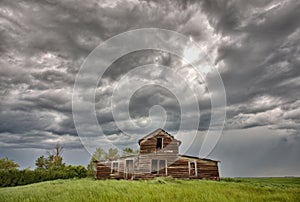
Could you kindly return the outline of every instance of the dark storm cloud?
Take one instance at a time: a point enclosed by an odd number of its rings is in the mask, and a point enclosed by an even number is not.
[[[91,1],[87,3],[78,2],[40,1],[1,1],[1,53],[1,83],[2,109],[1,114],[2,124],[1,131],[5,132],[20,133],[30,132],[34,130],[49,131],[58,136],[75,134],[75,129],[72,123],[71,106],[71,93],[74,79],[82,61],[91,50],[102,41],[114,35],[126,30],[143,26],[152,26],[161,24],[161,27],[175,29],[180,24],[185,24],[191,16],[193,9],[189,12],[182,12],[177,9],[173,10],[175,15],[171,15],[163,22],[161,21],[163,14],[175,8],[179,8],[180,4],[167,3],[165,9],[160,9],[158,4],[151,5],[146,2],[138,2],[116,3]],[[110,77],[115,79],[114,74],[122,75],[124,69],[111,68]],[[156,54],[164,65],[168,65],[168,59],[164,59],[160,54]],[[111,126],[113,120],[108,117],[107,123]],[[133,60],[125,61],[124,64],[130,64]],[[100,122],[107,118],[99,117]],[[110,130],[108,126],[106,132],[117,131]],[[142,61],[150,60],[147,56]]]
[[[48,148],[58,141],[63,142],[68,148],[82,148],[74,126],[72,112],[72,90],[76,75],[87,55],[100,43],[111,37],[128,30],[149,27],[155,27],[174,30],[186,35],[199,44],[206,51],[220,72],[227,94],[227,111],[226,130],[239,129],[251,130],[259,126],[266,127],[277,133],[292,134],[293,138],[299,136],[300,110],[299,94],[300,80],[300,26],[299,1],[295,0],[286,1],[268,0],[262,1],[214,0],[192,1],[85,1],[13,1],[5,0],[0,2],[0,148]],[[209,126],[211,117],[209,93],[204,81],[198,81],[189,67],[183,67],[180,57],[149,49],[128,54],[115,61],[105,73],[96,90],[95,106],[98,121],[104,132],[114,143],[124,146],[125,142],[133,146],[135,140],[124,136],[115,123],[111,110],[111,96],[120,79],[138,65],[153,64],[169,66],[187,79],[186,83],[192,86],[199,86],[198,94],[201,117],[198,130],[205,131]],[[180,123],[180,104],[172,94],[165,89],[148,86],[140,89],[130,98],[130,116],[135,121],[141,121],[149,116],[149,111],[153,105],[161,105],[167,113],[166,130],[176,132]],[[143,72],[139,76],[143,81],[160,80],[167,83],[170,76],[158,68]],[[188,120],[196,119],[188,98],[183,104],[190,110]],[[287,134],[285,146],[289,143],[291,137]],[[120,107],[124,104],[121,99],[116,101]],[[160,120],[157,114],[153,118],[154,122]],[[130,129],[136,135],[140,129]],[[217,93],[214,88],[211,93]],[[132,88],[136,82],[131,83]]]
[[[168,53],[165,53],[161,51],[153,50],[143,50],[139,51],[136,51],[123,56],[117,60],[111,65],[109,67],[105,72],[103,76],[103,78],[109,78],[113,80],[117,80],[118,79],[129,71],[135,68],[143,65],[152,64],[157,63],[155,64],[171,67],[173,67],[178,64],[178,57],[172,55]]]
[[[156,105],[162,106],[166,112],[167,118],[165,128],[167,130],[178,130],[180,123],[180,105],[177,100],[173,93],[168,90],[159,86],[155,86],[151,85],[152,86],[146,86],[138,90],[131,98],[129,107],[129,111],[132,118],[147,117],[149,116],[149,112],[151,108]]]
[[[208,18],[211,24],[215,27],[217,32],[229,38],[227,42],[220,45],[218,49],[218,55],[217,60],[223,63],[228,70],[221,74],[225,85],[229,107],[227,112],[229,124],[237,120],[238,124],[233,127],[241,128],[254,127],[262,125],[268,125],[273,128],[284,128],[283,124],[296,127],[298,120],[294,118],[288,120],[284,118],[284,114],[289,113],[284,106],[294,102],[298,100],[300,95],[298,90],[299,86],[298,80],[300,75],[299,68],[299,41],[300,37],[299,33],[300,17],[298,10],[300,5],[298,1],[273,2],[269,1],[265,5],[257,2],[251,3],[242,3],[238,1],[203,1],[203,11],[207,12]],[[274,115],[279,117],[275,120],[269,120]],[[258,102],[265,99],[266,103]],[[299,130],[295,131],[299,134]]]

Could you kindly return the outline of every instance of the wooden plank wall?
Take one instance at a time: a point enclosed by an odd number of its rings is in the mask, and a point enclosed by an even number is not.
[[[200,159],[179,158],[174,162],[168,166],[167,171],[167,175],[175,178],[192,179],[204,179],[219,180],[218,162]],[[124,179],[125,177],[124,169],[125,159],[121,159],[123,160],[119,160],[119,174],[111,174],[111,170],[110,163],[97,163],[97,179]],[[134,179],[151,179],[155,177],[161,176],[165,176],[165,174],[151,174],[150,167],[150,162],[146,163],[139,161],[139,164],[135,163],[135,170],[133,176]],[[195,160],[197,163],[197,176],[190,176],[189,173],[189,165],[188,167],[189,162],[194,162]],[[145,166],[144,170],[142,166]],[[149,155],[146,159],[148,160]]]
[[[168,135],[167,135],[164,133],[159,133],[159,134],[155,136],[141,142],[140,147],[140,154],[145,154],[161,152],[166,153],[172,153],[178,155],[178,152],[179,142]],[[163,148],[161,149],[156,149],[157,138],[163,138]]]
[[[198,179],[208,179],[219,180],[218,162],[210,160],[183,156],[178,155],[179,142],[171,136],[162,131],[156,135],[140,142],[140,155],[135,157],[127,158],[130,159],[134,159],[134,168],[133,179],[151,179],[158,176],[164,176],[166,173],[160,174],[151,174],[151,159],[163,160],[167,160],[167,175],[175,178]],[[97,173],[96,175],[97,179],[124,179],[126,175],[125,174],[125,164],[126,158],[122,158],[118,160],[119,164],[119,172],[115,174],[111,174],[111,162],[97,162]],[[189,162],[196,162],[197,166],[197,175],[190,176],[189,171]],[[157,138],[163,138],[163,149],[158,149],[156,148]]]
[[[197,160],[197,164],[198,174],[200,174],[201,178],[202,179],[206,179],[219,180],[218,162],[214,161],[203,160],[199,159],[201,160]]]
[[[188,161],[189,160],[183,159],[179,159],[176,161],[168,167],[168,175],[169,175],[175,178],[189,178]]]
[[[111,171],[111,167],[107,165],[109,164],[107,163],[97,163],[96,170],[97,168],[96,177],[98,179],[109,179],[110,177]]]
[[[165,160],[170,164],[169,162],[174,162],[178,157],[178,150],[179,142],[170,136],[163,132],[160,132],[160,133],[156,135],[141,142],[140,147],[140,155],[138,161],[139,161],[138,166],[136,173],[140,174],[145,173],[151,173],[151,160],[154,159],[161,160]],[[156,148],[157,140],[157,138],[163,138],[163,148],[159,149]]]
[[[179,178],[200,179],[206,179],[219,180],[218,163],[219,162],[213,161],[200,159],[186,158],[182,158],[182,157],[178,159],[178,160],[168,167],[168,174],[175,178]],[[189,173],[189,165],[188,167],[189,162],[193,162],[196,161],[197,165],[197,176],[190,176]]]

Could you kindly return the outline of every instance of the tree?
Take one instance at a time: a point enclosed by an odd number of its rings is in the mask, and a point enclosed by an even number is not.
[[[108,151],[106,159],[111,160],[112,160],[116,159],[120,157],[118,153],[118,149],[116,147],[115,149],[111,148],[108,150]]]
[[[63,162],[63,158],[61,156],[57,156],[51,155],[46,159],[45,166],[46,164],[46,169],[57,169],[62,168],[66,165]]]
[[[47,160],[43,155],[39,157],[38,158],[35,163],[35,164],[38,170],[39,169],[46,169],[46,160]]]
[[[51,157],[51,159],[53,162],[57,162],[55,161],[59,162],[61,160],[63,151],[63,145],[62,145],[58,142],[55,146],[55,148],[51,151],[49,151],[47,152],[49,157]]]
[[[124,148],[122,152],[123,152],[122,155],[123,156],[125,156],[134,155],[139,153],[139,150],[138,149],[134,151],[132,148],[127,147],[125,148]]]
[[[124,148],[122,152],[123,152],[122,155],[122,156],[126,156],[130,155],[134,152],[133,149],[132,149],[128,147]]]
[[[0,160],[0,170],[15,170],[20,166],[12,160],[11,160],[6,157],[1,159]]]
[[[59,169],[64,167],[66,165],[63,163],[63,159],[62,155],[63,151],[63,146],[59,143],[57,143],[52,151],[48,151],[47,154],[48,155],[46,159],[44,156],[40,156],[36,161],[35,166],[36,164],[37,169]]]
[[[65,163],[64,165],[62,156],[63,150],[63,145],[62,145],[58,142],[55,146],[55,148],[51,151],[49,152],[48,150],[48,157],[46,162],[46,166],[48,169],[55,168],[60,168],[65,166]]]

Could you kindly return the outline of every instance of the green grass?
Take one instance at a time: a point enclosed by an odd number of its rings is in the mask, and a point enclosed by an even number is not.
[[[202,180],[180,180],[168,178],[158,178],[154,180],[144,181],[138,181],[110,180],[100,181],[89,179],[59,180],[44,182],[28,185],[16,187],[0,188],[0,201],[92,201],[181,201],[246,201],[300,201],[300,178],[225,178],[219,182]]]

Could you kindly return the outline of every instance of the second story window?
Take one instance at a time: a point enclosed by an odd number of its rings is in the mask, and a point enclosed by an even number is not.
[[[162,149],[163,147],[163,138],[157,138],[157,142],[156,147],[158,149]]]

